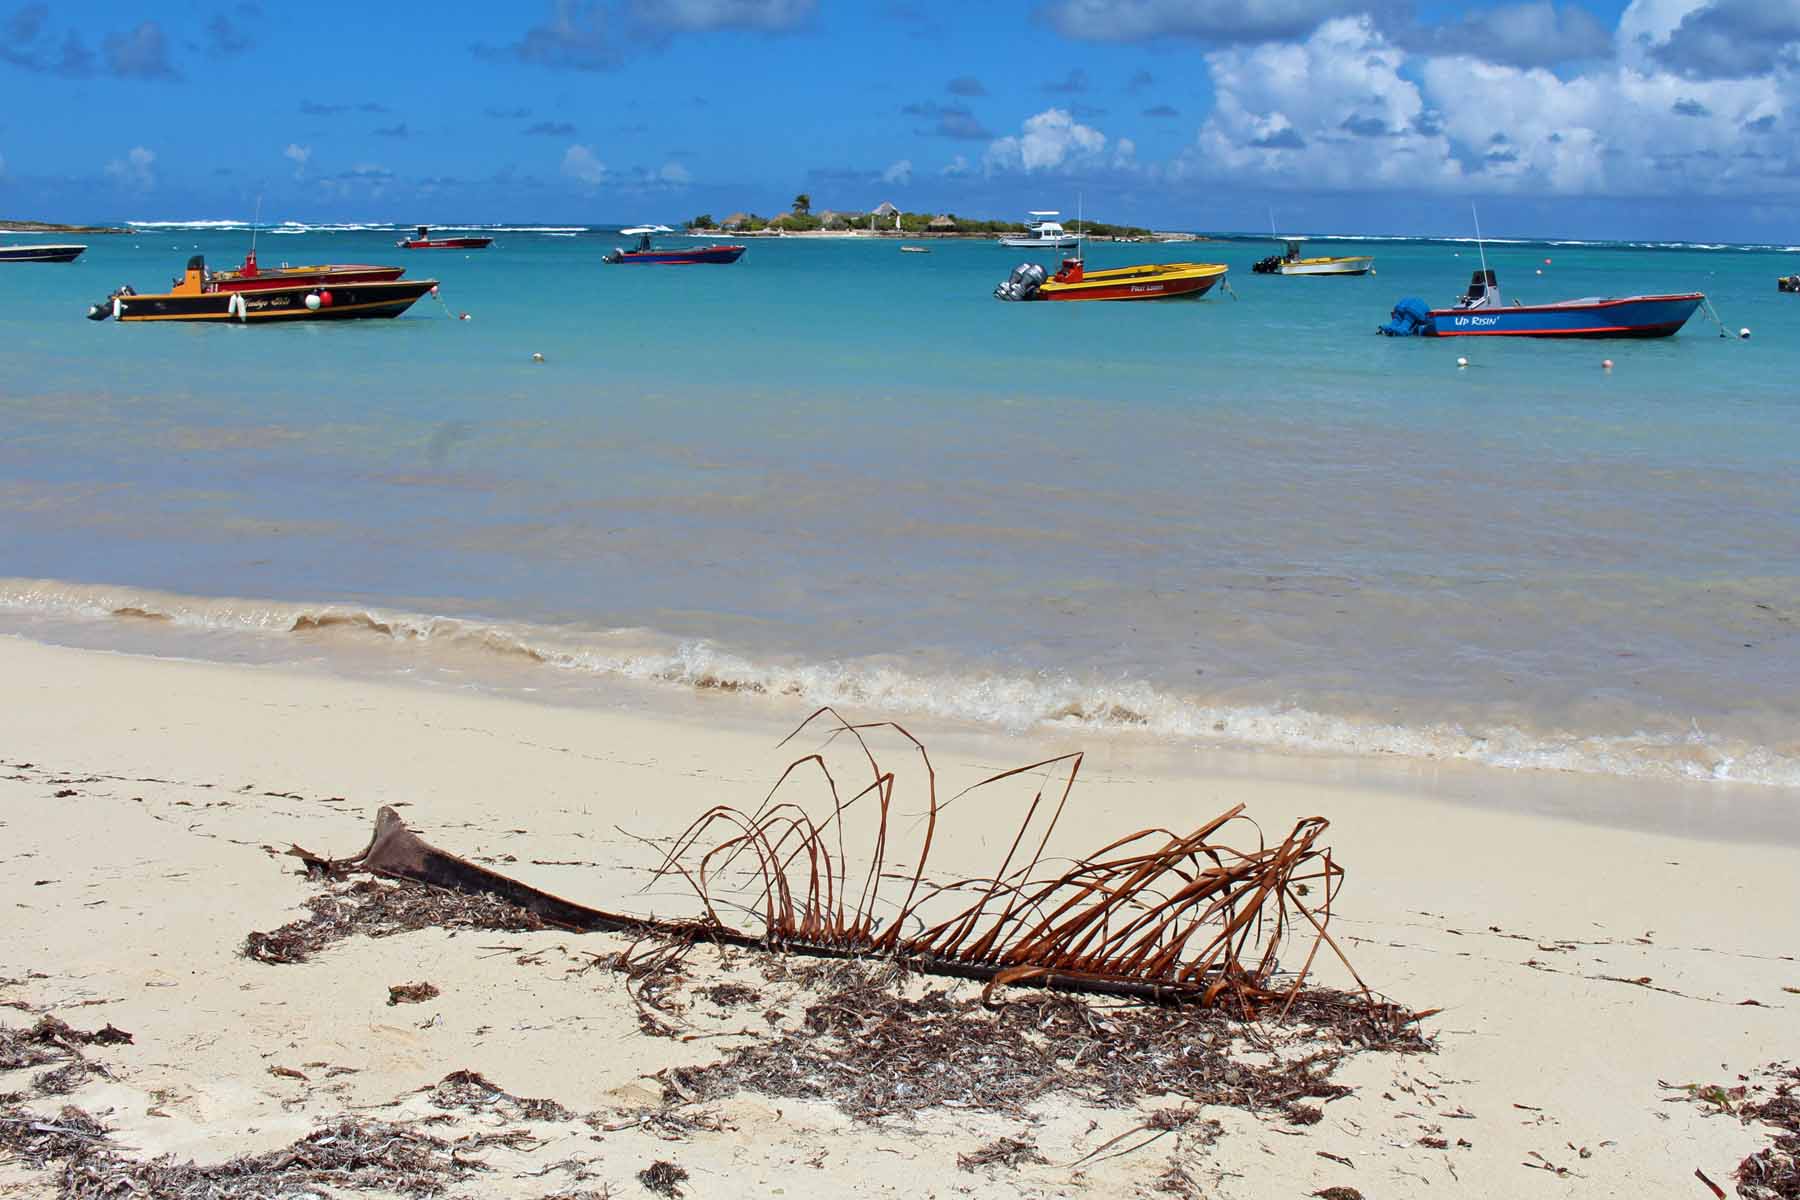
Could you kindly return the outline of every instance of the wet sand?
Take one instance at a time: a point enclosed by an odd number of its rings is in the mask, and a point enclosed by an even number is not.
[[[807,709],[715,695],[661,711],[564,707],[270,667],[228,666],[68,649],[0,637],[6,716],[0,731],[0,1000],[0,1024],[20,1026],[47,1012],[86,1030],[111,1021],[135,1041],[90,1052],[110,1073],[38,1108],[74,1103],[107,1122],[122,1150],[212,1161],[282,1146],[342,1113],[426,1114],[417,1091],[466,1068],[509,1091],[611,1119],[532,1124],[535,1143],[482,1148],[489,1169],[451,1194],[538,1197],[580,1187],[638,1194],[637,1171],[662,1158],[683,1166],[692,1196],[1151,1195],[1170,1164],[1168,1144],[1071,1165],[1144,1117],[1055,1099],[1035,1108],[1035,1123],[949,1111],[869,1128],[820,1103],[745,1095],[693,1109],[700,1123],[676,1136],[638,1118],[658,1103],[657,1071],[716,1058],[732,1041],[647,1038],[617,975],[579,968],[624,940],[562,933],[422,932],[342,942],[305,963],[271,967],[240,955],[245,934],[292,921],[315,890],[280,852],[293,843],[339,855],[362,848],[378,805],[392,805],[433,842],[575,899],[641,911],[679,911],[682,897],[666,884],[641,893],[653,854],[637,837],[670,837],[712,803],[755,805],[797,750],[776,745]],[[1220,1108],[1221,1137],[1182,1160],[1205,1196],[1268,1197],[1350,1185],[1370,1197],[1513,1194],[1544,1187],[1579,1196],[1701,1194],[1695,1168],[1724,1183],[1760,1134],[1671,1098],[1661,1083],[1720,1082],[1792,1053],[1800,984],[1800,867],[1787,788],[1752,789],[1756,797],[1640,783],[1595,803],[1604,823],[1552,815],[1584,782],[1532,771],[1415,772],[1409,784],[1264,753],[1220,762],[1125,738],[1081,744],[1040,731],[1013,736],[917,726],[951,792],[996,770],[1079,748],[1089,751],[1071,818],[1085,843],[1158,822],[1185,828],[1238,801],[1272,834],[1303,814],[1323,814],[1347,880],[1332,929],[1375,988],[1429,1017],[1436,1054],[1353,1058],[1338,1078],[1356,1089],[1311,1126]],[[1005,849],[1015,810],[996,804],[963,809],[941,867],[975,872]],[[1046,1162],[958,1169],[958,1154],[1028,1131]],[[0,1161],[0,1195],[47,1191],[52,1178]],[[390,1006],[388,987],[420,980],[440,989],[424,1003]],[[709,982],[742,976],[699,950],[688,970]],[[1732,812],[1762,804],[1754,834],[1735,838]],[[28,1086],[25,1071],[0,1074],[0,1094]],[[730,1029],[764,1025],[747,1012]]]

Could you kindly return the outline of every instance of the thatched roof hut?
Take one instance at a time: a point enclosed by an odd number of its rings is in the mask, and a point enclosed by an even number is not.
[[[932,218],[927,227],[931,232],[954,232],[957,228],[956,222],[951,216],[941,214]]]
[[[872,210],[872,215],[879,217],[887,217],[899,215],[900,211],[893,203],[885,201]]]
[[[732,214],[725,219],[721,227],[726,230],[741,229],[751,221],[751,215],[743,212],[738,212]]]

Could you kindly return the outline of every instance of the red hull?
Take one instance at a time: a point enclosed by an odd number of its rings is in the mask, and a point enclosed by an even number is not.
[[[310,284],[322,285],[393,281],[405,273],[403,267],[352,264],[334,265],[306,267],[265,269],[250,277],[237,272],[218,272],[209,277],[209,291],[247,292]]]
[[[494,240],[490,237],[459,237],[422,240],[414,239],[405,240],[398,243],[401,248],[408,249],[478,249],[487,247]]]

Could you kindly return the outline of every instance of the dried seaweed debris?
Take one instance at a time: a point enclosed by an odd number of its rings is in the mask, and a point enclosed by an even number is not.
[[[316,1187],[429,1197],[487,1167],[466,1155],[467,1146],[455,1144],[404,1124],[348,1117],[322,1127],[284,1148],[204,1167],[165,1156],[149,1161],[136,1161],[119,1153],[107,1140],[107,1129],[86,1112],[68,1105],[53,1121],[16,1108],[0,1109],[0,1149],[39,1171],[60,1162],[57,1195],[63,1200],[113,1200],[122,1195],[155,1197],[159,1200],[284,1200]]]
[[[670,1197],[679,1197],[683,1195],[679,1185],[689,1180],[689,1173],[677,1164],[666,1160],[658,1160],[637,1173],[637,1178],[646,1189],[657,1194]]]
[[[917,994],[916,979],[878,964],[848,961],[821,968],[814,975],[820,994],[805,1007],[800,1026],[732,1050],[708,1065],[668,1069],[660,1077],[670,1101],[714,1100],[741,1092],[829,1102],[854,1119],[871,1122],[948,1107],[1023,1117],[1031,1104],[1052,1093],[1070,1095],[1098,1107],[1116,1108],[1168,1093],[1194,1102],[1276,1113],[1299,1125],[1317,1121],[1317,1104],[1344,1096],[1350,1090],[1329,1078],[1344,1059],[1361,1050],[1420,1052],[1432,1046],[1402,1009],[1373,1007],[1348,994],[1311,992],[1280,1032],[1281,1046],[1265,1041],[1255,1063],[1242,1054],[1245,1037],[1271,1037],[1214,1008],[1114,1005],[1050,992],[1019,996],[999,1008],[934,987]]]
[[[968,1154],[957,1154],[957,1168],[967,1172],[973,1172],[979,1167],[997,1164],[1016,1171],[1023,1163],[1044,1164],[1048,1161],[1039,1151],[1034,1140],[1030,1138],[1002,1137]]]
[[[331,944],[358,935],[377,938],[431,928],[455,930],[532,931],[547,928],[545,922],[525,909],[491,895],[465,893],[411,883],[394,884],[368,879],[330,888],[306,900],[310,916],[269,931],[248,934],[243,949],[244,956],[271,964],[301,963]]]

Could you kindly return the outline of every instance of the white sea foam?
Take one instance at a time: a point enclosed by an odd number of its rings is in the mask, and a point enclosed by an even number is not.
[[[1642,778],[1725,781],[1787,787],[1800,786],[1800,760],[1693,728],[1681,733],[1530,731],[1506,723],[1476,730],[1445,720],[1407,724],[1359,714],[1321,712],[1296,704],[1240,704],[1172,692],[1141,681],[1085,679],[1063,674],[911,669],[881,660],[799,663],[756,659],[706,641],[665,639],[645,630],[579,631],[343,606],[190,597],[124,588],[0,578],[0,611],[24,616],[97,621],[135,620],[197,634],[222,633],[273,639],[321,639],[349,650],[362,638],[415,655],[405,669],[428,668],[446,654],[467,671],[469,657],[558,672],[564,679],[586,675],[751,695],[786,696],[873,713],[922,714],[1019,730],[1042,726],[1142,732],[1174,740],[1301,751],[1461,761],[1502,768],[1559,770]]]
[[[156,230],[190,229],[195,230],[221,229],[223,230],[249,228],[249,222],[235,219],[212,219],[206,220],[172,221],[126,221],[127,226],[137,229]]]

